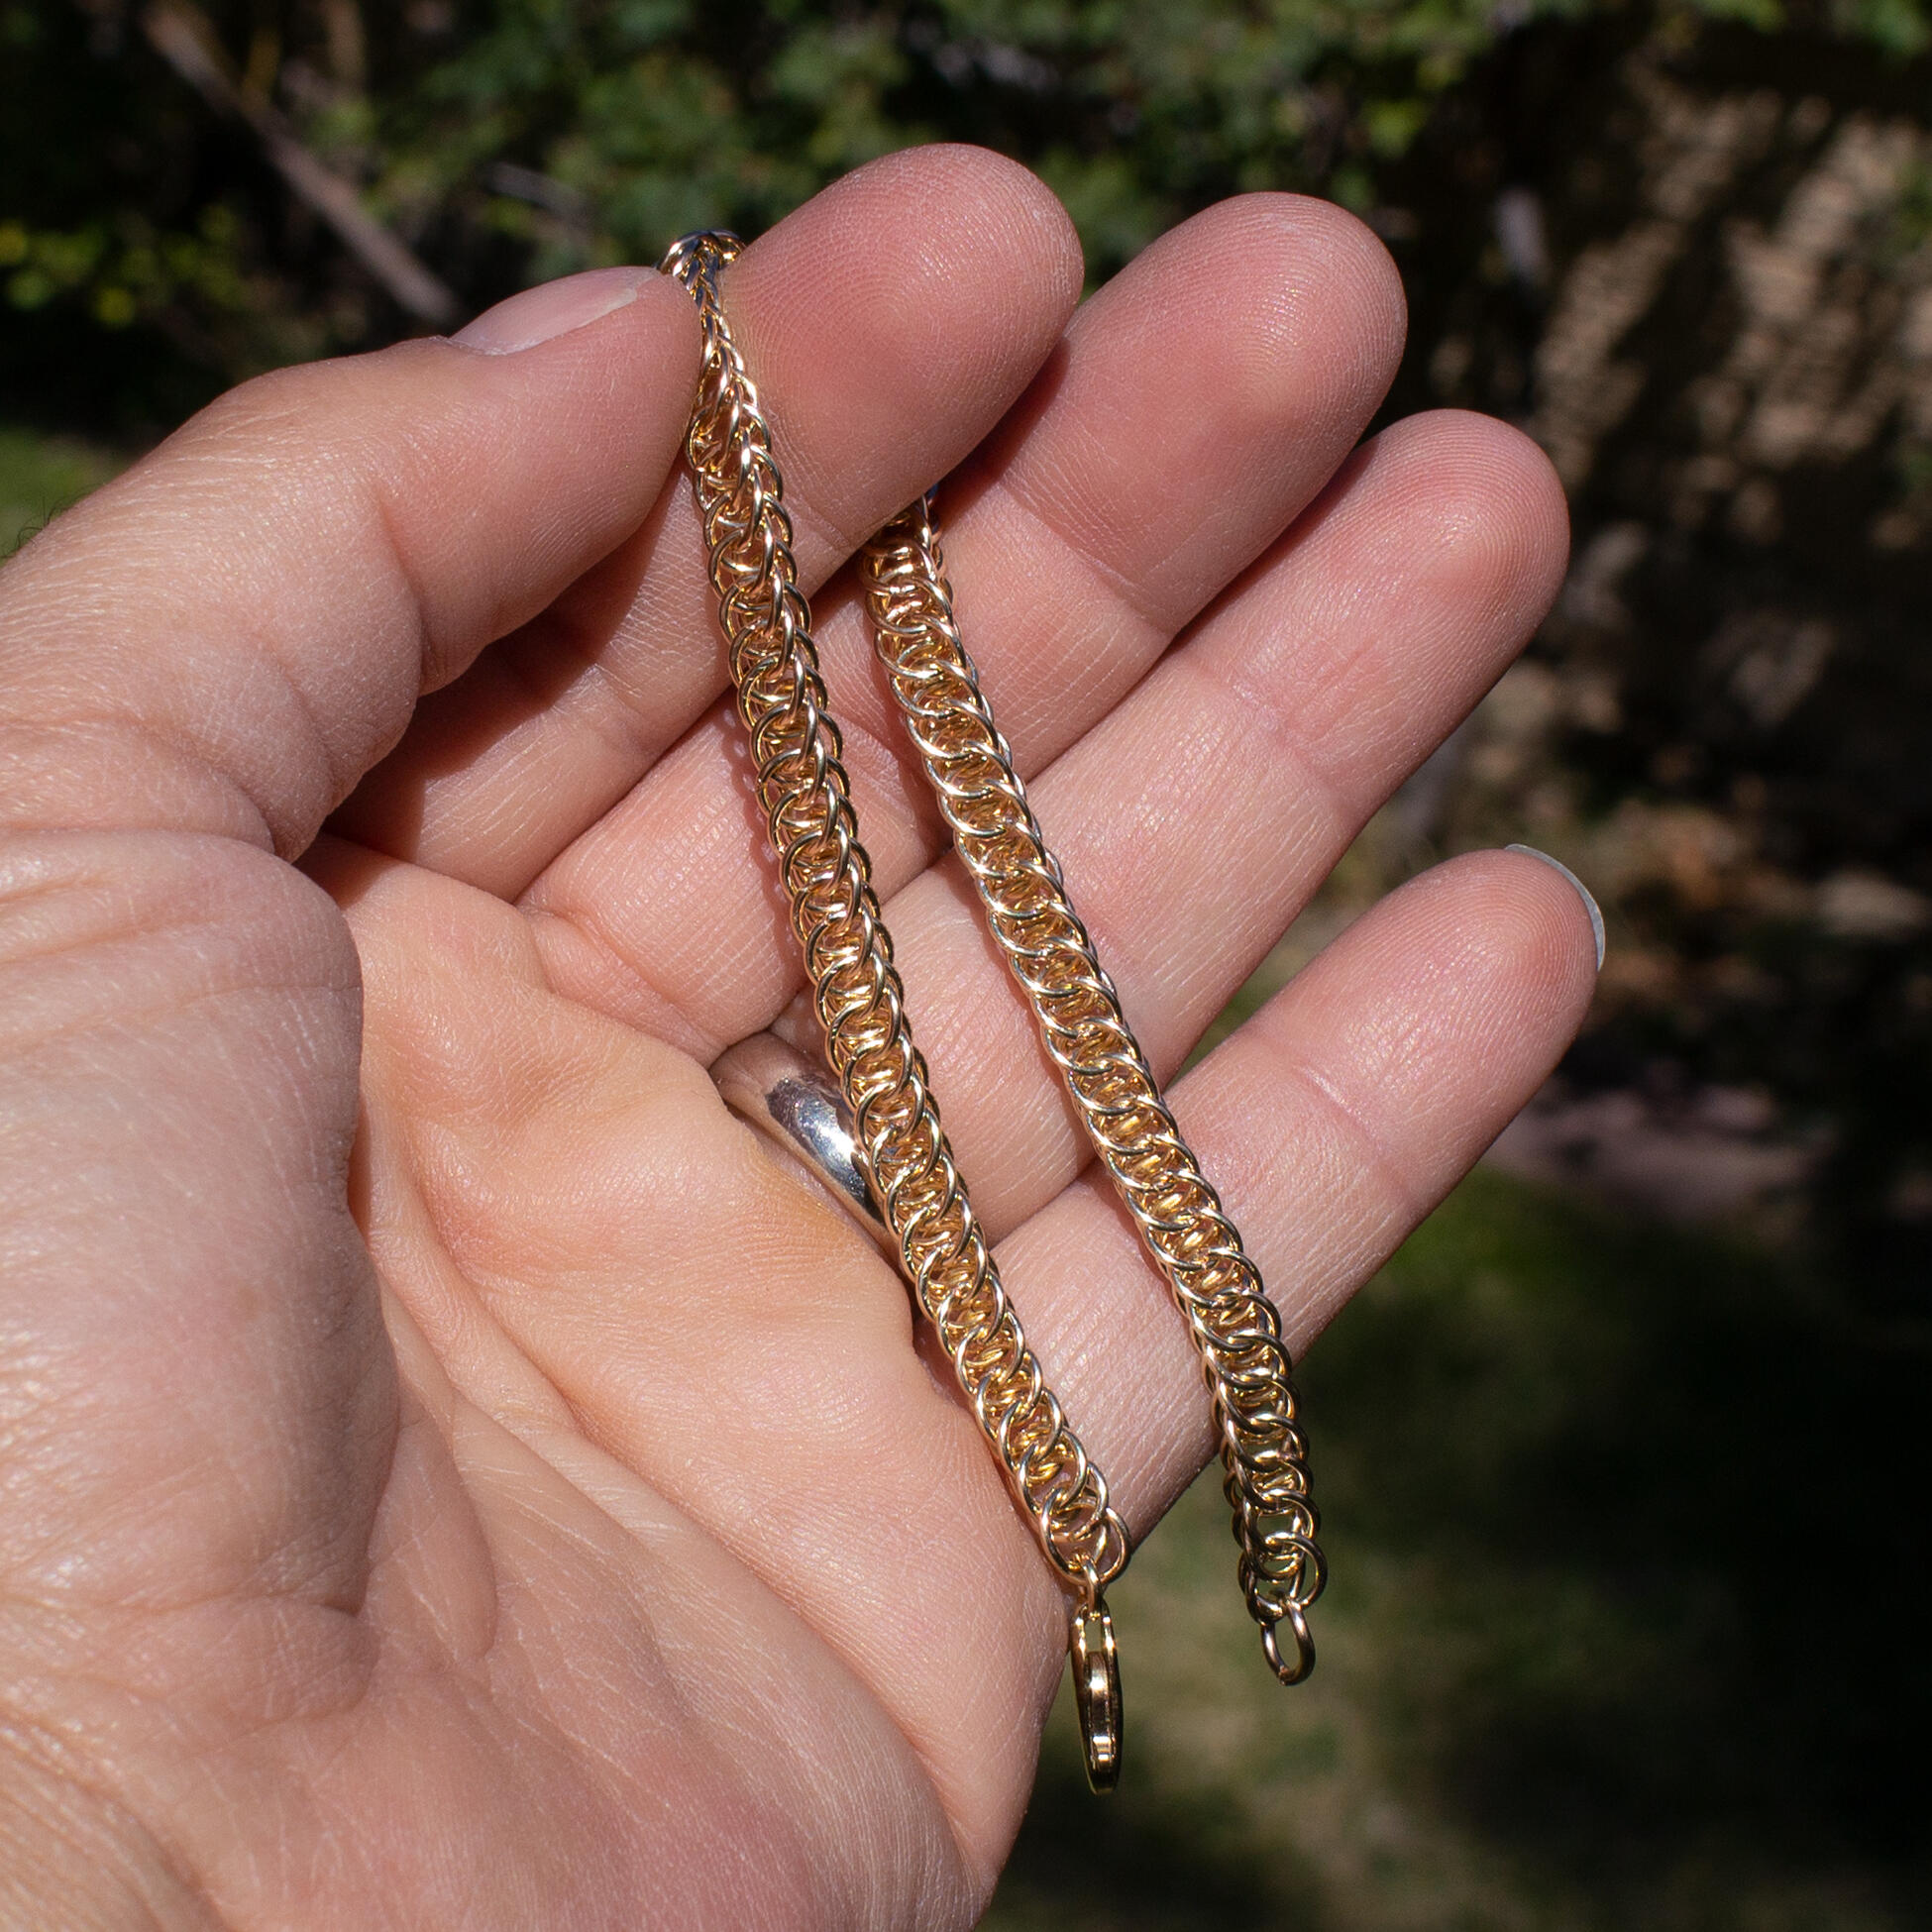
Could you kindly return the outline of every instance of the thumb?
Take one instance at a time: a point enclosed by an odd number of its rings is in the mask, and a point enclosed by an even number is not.
[[[371,356],[280,371],[220,398],[131,472],[53,524],[0,571],[0,826],[180,829],[240,836],[292,855],[404,727],[419,695],[457,675],[484,645],[534,614],[644,518],[677,456],[697,377],[699,336],[684,291],[647,268],[613,268],[578,275],[511,298],[451,340],[413,341]]]

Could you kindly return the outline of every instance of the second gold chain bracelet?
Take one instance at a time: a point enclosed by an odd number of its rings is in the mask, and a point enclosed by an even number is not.
[[[950,1152],[909,1023],[826,705],[766,419],[723,313],[719,277],[740,247],[733,236],[706,232],[679,241],[662,265],[695,296],[703,333],[703,363],[687,444],[740,716],[748,730],[760,797],[834,1072],[855,1125],[856,1151],[918,1306],[938,1332],[961,1387],[1019,1504],[1071,1598],[1069,1650],[1088,1775],[1098,1790],[1115,1784],[1122,1755],[1121,1694],[1112,1624],[1102,1593],[1127,1559],[1127,1534],[1024,1339]],[[1166,1280],[1201,1354],[1240,1557],[1239,1582],[1280,1680],[1299,1682],[1315,1661],[1306,1614],[1325,1580],[1299,1418],[1277,1316],[1221,1204],[1180,1134],[1046,846],[956,627],[930,503],[922,498],[868,546],[863,575],[880,654],[961,857],[1101,1156]]]

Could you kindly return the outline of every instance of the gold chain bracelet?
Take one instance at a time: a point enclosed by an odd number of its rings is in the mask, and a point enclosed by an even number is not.
[[[699,233],[677,242],[661,264],[696,299],[704,353],[687,444],[739,712],[748,733],[758,792],[826,1041],[828,1059],[856,1119],[863,1155],[919,1307],[935,1327],[967,1400],[1045,1555],[1074,1597],[1068,1642],[1090,1780],[1106,1789],[1119,1777],[1121,1706],[1117,1655],[1103,1592],[1128,1556],[1127,1533],[1023,1336],[951,1154],[911,1028],[840,758],[841,736],[828,712],[766,419],[722,310],[719,280],[741,244],[726,233]]]
[[[862,572],[878,649],[897,701],[998,942],[1024,993],[1100,1155],[1165,1277],[1201,1355],[1239,1551],[1238,1578],[1271,1665],[1284,1684],[1301,1681],[1315,1662],[1306,1613],[1326,1581],[1304,1441],[1278,1317],[1216,1193],[1187,1145],[1122,1012],[1118,996],[1070,900],[958,632],[929,496],[908,508],[867,547]]]

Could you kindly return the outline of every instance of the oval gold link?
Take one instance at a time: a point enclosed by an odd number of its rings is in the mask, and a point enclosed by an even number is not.
[[[1091,1607],[1076,1614],[1070,1631],[1069,1646],[1076,1708],[1091,1788],[1100,1793],[1113,1789],[1118,1781],[1123,1742],[1123,1708],[1116,1644],[1110,1611],[1096,1592]]]

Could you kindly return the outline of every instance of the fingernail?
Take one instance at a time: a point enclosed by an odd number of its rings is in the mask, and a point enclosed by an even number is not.
[[[1574,872],[1551,855],[1526,844],[1514,843],[1507,846],[1506,850],[1539,860],[1559,874],[1579,895],[1588,913],[1595,942],[1597,969],[1601,971],[1606,955],[1606,934],[1604,918],[1597,901]]]
[[[644,282],[655,278],[655,270],[635,266],[586,271],[521,291],[483,312],[451,338],[456,343],[487,354],[509,354],[536,346],[593,322],[632,302]]]

